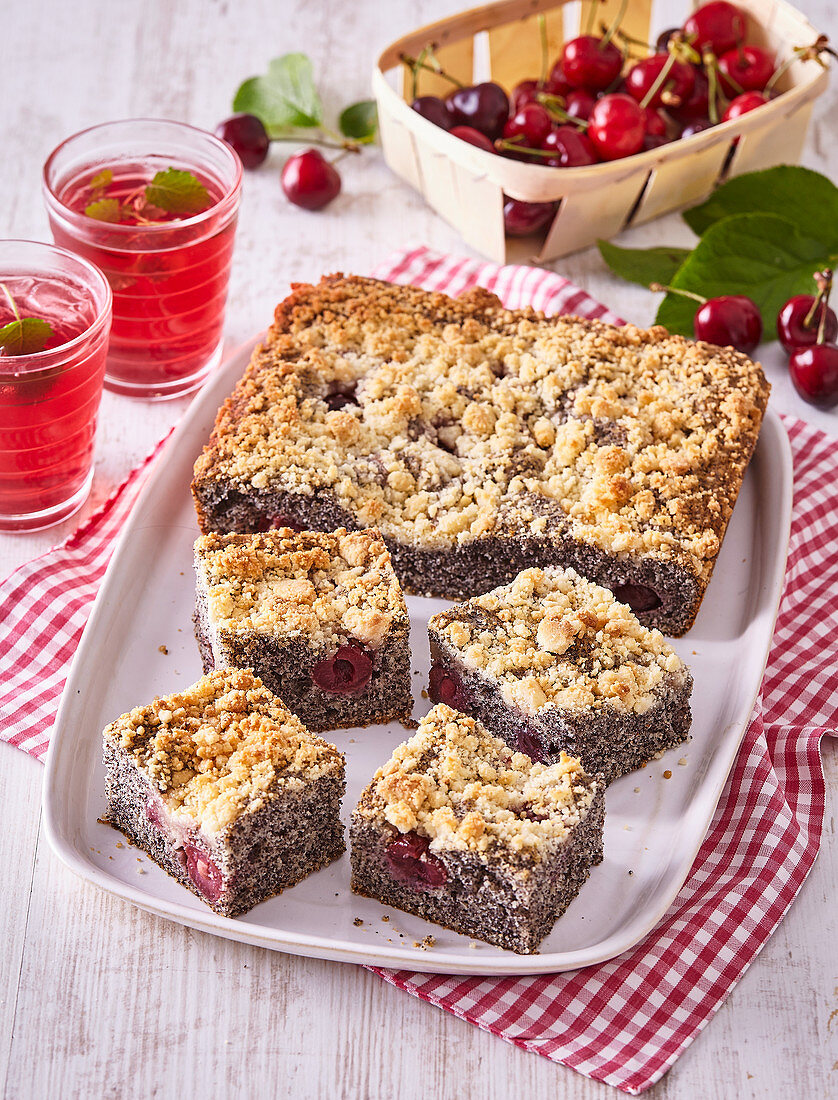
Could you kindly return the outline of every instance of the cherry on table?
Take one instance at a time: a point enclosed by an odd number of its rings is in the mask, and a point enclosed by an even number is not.
[[[435,125],[445,130],[450,130],[454,124],[453,118],[446,101],[436,96],[427,95],[418,97],[412,101],[411,108],[423,117]]]
[[[616,160],[632,155],[642,149],[645,132],[643,111],[633,97],[623,93],[613,93],[604,96],[596,102],[590,116],[586,133],[600,157],[605,160]]]
[[[651,290],[675,294],[695,300],[700,304],[694,316],[694,338],[722,347],[731,346],[745,354],[750,354],[758,345],[762,336],[762,318],[758,307],[749,297],[742,295],[723,295],[708,299],[691,291],[655,283],[650,286]]]
[[[600,91],[608,88],[619,75],[623,65],[623,54],[612,41],[592,35],[582,35],[567,42],[562,53],[560,64],[563,74],[572,87],[585,88],[591,91]]]
[[[446,102],[452,115],[453,125],[457,127],[471,127],[493,140],[500,137],[509,115],[509,102],[506,92],[499,85],[492,82],[485,82],[480,84],[457,89],[448,95]]]
[[[818,342],[820,326],[823,322],[823,342],[834,343],[838,334],[838,318],[825,299],[828,292],[821,290],[817,296],[805,294],[795,295],[786,302],[778,314],[777,325],[778,339],[785,350],[790,353],[800,348],[814,345]]]
[[[456,137],[483,150],[494,153],[496,152],[493,142],[483,133],[470,126],[455,126],[450,131],[451,135]]]
[[[760,107],[769,102],[769,97],[762,91],[748,91],[734,98],[729,104],[722,118],[723,122],[738,118]]]
[[[744,16],[740,9],[725,0],[714,0],[703,5],[687,18],[683,26],[684,36],[699,54],[708,49],[718,56],[734,47],[744,39],[746,26]]]
[[[341,177],[332,164],[316,149],[310,148],[296,153],[289,157],[282,169],[281,182],[284,193],[291,203],[312,211],[321,209],[337,197],[341,189]]]
[[[216,127],[215,134],[233,148],[245,168],[251,169],[259,166],[267,157],[270,141],[264,126],[259,117],[246,113],[239,113],[224,120]]]
[[[808,347],[799,348],[792,353],[789,360],[789,372],[796,391],[807,402],[823,408],[834,407],[838,402],[838,346],[833,343],[817,343]]]
[[[750,91],[761,91],[765,88],[775,71],[774,58],[768,51],[758,46],[746,45],[729,50],[718,59],[718,64],[720,83],[727,96]]]

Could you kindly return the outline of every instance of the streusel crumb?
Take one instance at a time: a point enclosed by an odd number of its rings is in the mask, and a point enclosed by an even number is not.
[[[643,626],[627,606],[617,601],[609,590],[584,579],[573,570],[552,567],[524,569],[512,582],[431,617],[428,629],[453,647],[464,665],[498,681],[505,700],[531,716],[549,706],[573,711],[606,705],[623,712],[645,713],[657,703],[663,682],[681,681],[689,674],[685,665],[659,631]]]
[[[586,776],[580,761],[562,753],[560,762],[548,766],[532,762],[527,756],[517,753],[486,731],[480,723],[440,703],[420,723],[417,733],[397,748],[388,763],[378,770],[358,803],[358,812],[368,819],[392,825],[401,833],[413,831],[430,838],[432,850],[468,850],[486,852],[499,847],[536,856],[549,842],[563,841],[588,811],[599,785]]]
[[[211,672],[180,693],[154,699],[152,704],[127,712],[105,729],[103,736],[115,746],[131,753],[138,767],[159,792],[170,814],[198,824],[209,837],[219,833],[245,812],[255,812],[279,787],[298,786],[326,775],[343,775],[344,758],[334,746],[310,733],[249,670],[226,670]]]
[[[406,604],[379,530],[347,531],[343,528],[331,533],[296,532],[282,528],[258,534],[208,534],[195,542],[195,562],[198,587],[206,599],[209,623],[220,632],[251,631],[261,634],[274,634],[283,638],[304,637],[310,648],[331,650],[351,636],[372,650],[380,647],[394,620],[407,620]]]

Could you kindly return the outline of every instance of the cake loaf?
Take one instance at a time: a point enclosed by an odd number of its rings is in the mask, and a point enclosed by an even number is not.
[[[315,286],[298,284],[276,311],[274,324],[230,398],[220,410],[209,442],[196,464],[193,491],[202,531],[249,532],[284,526],[300,529],[380,528],[403,586],[417,594],[463,600],[509,581],[527,566],[561,565],[611,589],[645,624],[679,636],[691,626],[706,588],[761,424],[769,389],[759,365],[737,352],[652,330],[504,308],[495,296],[478,287],[459,298],[364,278],[334,275]]]

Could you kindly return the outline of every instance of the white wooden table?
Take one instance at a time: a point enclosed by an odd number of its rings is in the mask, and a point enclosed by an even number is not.
[[[285,956],[220,940],[156,919],[77,881],[49,852],[39,826],[41,765],[6,745],[0,747],[0,846],[4,902],[0,907],[0,1075],[5,1097],[315,1097],[488,1098],[605,1097],[609,1089],[516,1049],[390,987],[362,968]],[[78,0],[73,4],[30,0],[5,7],[0,48],[3,170],[0,174],[0,237],[49,239],[39,191],[39,170],[48,151],[71,131],[112,117],[159,116],[182,119],[210,129],[227,114],[234,87],[280,53],[299,48],[311,55],[332,118],[347,103],[366,96],[374,52],[403,32],[466,6],[462,0],[295,2],[291,0]],[[835,741],[824,746],[830,794],[822,853],[793,909],[707,1030],[651,1094],[658,1098],[825,1097],[838,1095],[838,913],[834,901],[838,854],[834,825],[838,756]],[[291,280],[312,280],[334,270],[366,273],[395,247],[412,241],[449,251],[467,252],[455,234],[388,172],[376,150],[343,161],[343,196],[319,215],[286,204],[277,181],[283,154],[277,147],[261,170],[246,176],[226,328],[230,349],[264,328]],[[185,400],[153,405],[105,394],[101,412],[93,493],[81,516],[41,535],[0,536],[0,575],[60,540],[107,495],[185,409]],[[586,252],[560,262],[559,269],[629,319],[647,324],[653,316],[653,295],[612,279],[596,253]],[[838,178],[835,87],[819,103],[804,163]],[[763,359],[773,387],[772,404],[838,435],[838,412],[820,413],[796,399],[774,347]],[[689,243],[689,232],[674,216],[626,235],[623,244]],[[814,24],[828,32],[837,12],[831,0],[799,0]]]

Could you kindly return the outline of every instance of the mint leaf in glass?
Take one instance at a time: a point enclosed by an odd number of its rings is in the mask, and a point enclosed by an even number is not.
[[[260,119],[271,137],[277,136],[294,128],[311,128],[321,126],[323,118],[322,106],[314,81],[311,61],[304,53],[290,53],[270,61],[267,74],[249,79],[240,86],[233,100],[233,111],[252,114]]]
[[[114,198],[105,198],[96,200],[88,204],[84,210],[85,215],[94,219],[106,222],[115,223],[119,223],[121,219],[121,206],[118,200]]]
[[[211,205],[211,199],[205,186],[190,172],[170,167],[157,173],[145,190],[145,202],[169,215],[196,215]]]
[[[376,136],[378,125],[377,109],[375,101],[368,100],[358,102],[345,108],[339,117],[339,127],[342,134],[349,139],[365,144],[373,142]]]
[[[13,356],[34,354],[45,350],[46,345],[53,334],[53,328],[47,321],[34,317],[24,317],[11,321],[0,329],[0,356]]]
[[[90,181],[89,186],[92,191],[102,191],[113,182],[113,173],[111,169],[102,169],[93,176]]]

